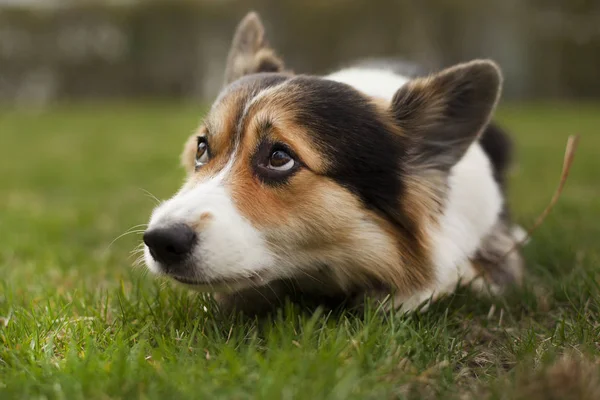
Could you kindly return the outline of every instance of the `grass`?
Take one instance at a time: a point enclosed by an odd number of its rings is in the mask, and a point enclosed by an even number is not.
[[[441,398],[596,398],[600,389],[600,170],[600,106],[591,104],[508,105],[500,110],[498,119],[514,133],[519,149],[519,163],[513,175],[511,196],[517,220],[528,227],[546,205],[558,181],[567,134],[580,133],[582,141],[567,187],[557,207],[525,250],[528,267],[527,286],[496,300],[476,299],[465,290],[434,305],[427,314],[402,316],[382,315],[368,308],[363,315],[306,311],[290,305],[266,322],[218,315],[208,299],[146,275],[143,270],[133,268],[130,252],[141,240],[135,233],[110,242],[130,227],[146,222],[154,203],[144,189],[163,199],[171,195],[182,181],[183,173],[177,166],[180,147],[203,113],[199,106],[167,104],[62,106],[40,113],[2,111],[0,120],[0,398],[102,399],[113,398],[263,398],[284,399]]]

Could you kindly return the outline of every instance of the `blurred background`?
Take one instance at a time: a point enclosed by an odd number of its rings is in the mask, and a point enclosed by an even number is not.
[[[271,43],[293,70],[304,73],[325,73],[347,63],[366,57],[403,57],[433,69],[477,57],[494,58],[506,72],[504,99],[587,99],[600,97],[600,0],[439,0],[417,1],[389,0],[68,0],[0,0],[0,102],[20,106],[41,106],[63,100],[143,98],[210,100],[220,88],[226,55],[234,27],[246,12],[253,8],[262,15]]]

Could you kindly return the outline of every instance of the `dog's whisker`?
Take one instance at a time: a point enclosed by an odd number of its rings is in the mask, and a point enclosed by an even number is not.
[[[111,241],[107,248],[108,249],[114,242],[123,237],[129,234],[134,233],[142,233],[146,230],[138,228],[145,228],[149,225],[145,224],[139,224],[133,226],[129,228],[123,233]]]
[[[132,249],[132,252],[136,251],[143,250],[145,244],[143,241],[139,243]]]
[[[282,303],[280,298],[277,292],[272,286],[270,283],[268,283],[264,286],[272,292],[275,297],[277,301],[277,303],[281,304]],[[267,297],[263,295],[267,301],[269,301]]]
[[[139,266],[143,264],[144,260],[144,255],[142,254],[138,256],[133,263],[133,266]]]
[[[326,284],[323,281],[308,273],[308,272],[303,269],[301,269],[300,272],[307,276],[316,282],[322,284]]]
[[[161,204],[161,202],[157,197],[147,190],[143,188],[138,188],[138,189],[144,192],[147,196],[153,200],[154,200],[156,206]]]
[[[267,304],[271,305],[272,303],[271,299],[264,294],[260,289],[260,286],[254,286],[254,285],[250,287],[267,302]],[[275,292],[270,286],[269,284],[265,285],[274,292],[273,293],[277,296]],[[279,298],[278,301],[279,303]]]
[[[138,229],[140,228],[144,228],[144,229],[148,227],[148,224],[137,224],[139,225],[135,225],[127,229],[126,229],[124,233],[127,233],[134,230],[141,231],[143,231],[143,229]]]
[[[137,252],[139,253],[132,254],[130,255],[130,259],[135,257],[134,265],[135,264],[140,263],[142,262],[144,258],[144,254],[141,252]]]
[[[143,248],[137,248],[139,249],[135,249],[130,252],[130,256],[134,256],[136,255],[143,254],[144,250]]]
[[[113,243],[119,239],[128,235],[135,234],[140,235],[144,233],[146,231],[142,230],[131,230],[133,231],[128,231],[118,236],[114,239],[111,242],[108,247],[110,247]]]
[[[109,243],[104,251],[105,253],[108,252],[112,245],[118,240],[128,235],[134,234],[138,234],[139,235],[144,233],[146,231],[142,230],[135,230],[133,231],[127,231],[122,234],[118,236]]]
[[[142,241],[141,243],[135,246],[130,252],[130,254],[135,254],[141,252],[143,252],[144,248],[144,244]]]

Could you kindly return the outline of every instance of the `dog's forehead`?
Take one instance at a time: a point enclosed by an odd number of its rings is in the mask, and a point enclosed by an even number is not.
[[[214,120],[226,118],[223,111],[227,109],[227,119],[232,120],[237,120],[244,116],[250,105],[259,104],[279,105],[284,106],[288,110],[293,109],[301,113],[310,112],[312,108],[324,106],[328,103],[335,103],[336,108],[342,107],[351,114],[354,107],[366,100],[366,96],[346,84],[313,76],[284,74],[280,73],[259,73],[242,77],[225,87],[219,94],[212,106],[208,117],[215,122]]]
[[[289,75],[273,73],[262,73],[245,76],[225,87],[219,94],[211,108],[211,112],[223,107],[242,106],[256,96],[262,91],[280,84],[290,79]]]
[[[242,142],[248,144],[248,149],[255,148],[257,138],[263,137],[261,127],[273,127],[277,138],[293,148],[300,156],[324,159],[314,164],[337,166],[336,171],[347,170],[342,166],[354,164],[358,159],[370,169],[378,169],[382,158],[391,159],[398,157],[400,150],[392,137],[394,128],[387,117],[387,113],[381,111],[372,98],[343,83],[312,76],[263,73],[244,77],[227,86],[218,97],[205,121],[213,147],[219,153],[231,154],[239,150]],[[321,174],[327,171],[317,168]]]
[[[204,120],[204,124],[212,135],[220,135],[235,136],[239,133],[236,128],[240,119],[243,117],[244,111],[252,100],[262,92],[272,87],[280,85],[290,78],[289,75],[273,73],[260,73],[242,77],[228,85],[221,91],[212,105]]]

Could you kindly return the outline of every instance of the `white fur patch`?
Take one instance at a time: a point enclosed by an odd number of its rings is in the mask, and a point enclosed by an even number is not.
[[[475,143],[470,147],[465,155],[452,169],[448,180],[449,188],[447,203],[444,213],[439,222],[439,229],[433,229],[432,235],[434,239],[435,246],[434,259],[436,265],[443,269],[455,267],[463,261],[465,257],[472,257],[479,246],[481,240],[490,230],[496,222],[501,211],[503,200],[499,187],[493,178],[491,163],[479,143]]]
[[[347,68],[323,77],[327,79],[347,84],[353,87],[357,90],[369,96],[384,99],[390,101],[399,88],[409,81],[408,78],[395,74],[391,71],[383,69],[359,68]]]
[[[225,183],[236,156],[233,155],[225,168],[212,178],[202,182],[188,181],[174,197],[158,206],[153,212],[148,229],[183,223],[193,226],[198,223],[202,214],[206,213],[210,216],[197,233],[199,240],[192,254],[194,269],[189,275],[196,275],[205,280],[255,276],[260,268],[271,265],[273,258],[267,249],[261,233],[252,226],[239,212],[234,205]],[[145,258],[148,268],[154,272],[160,272],[160,267],[149,253],[147,246],[145,246]]]

